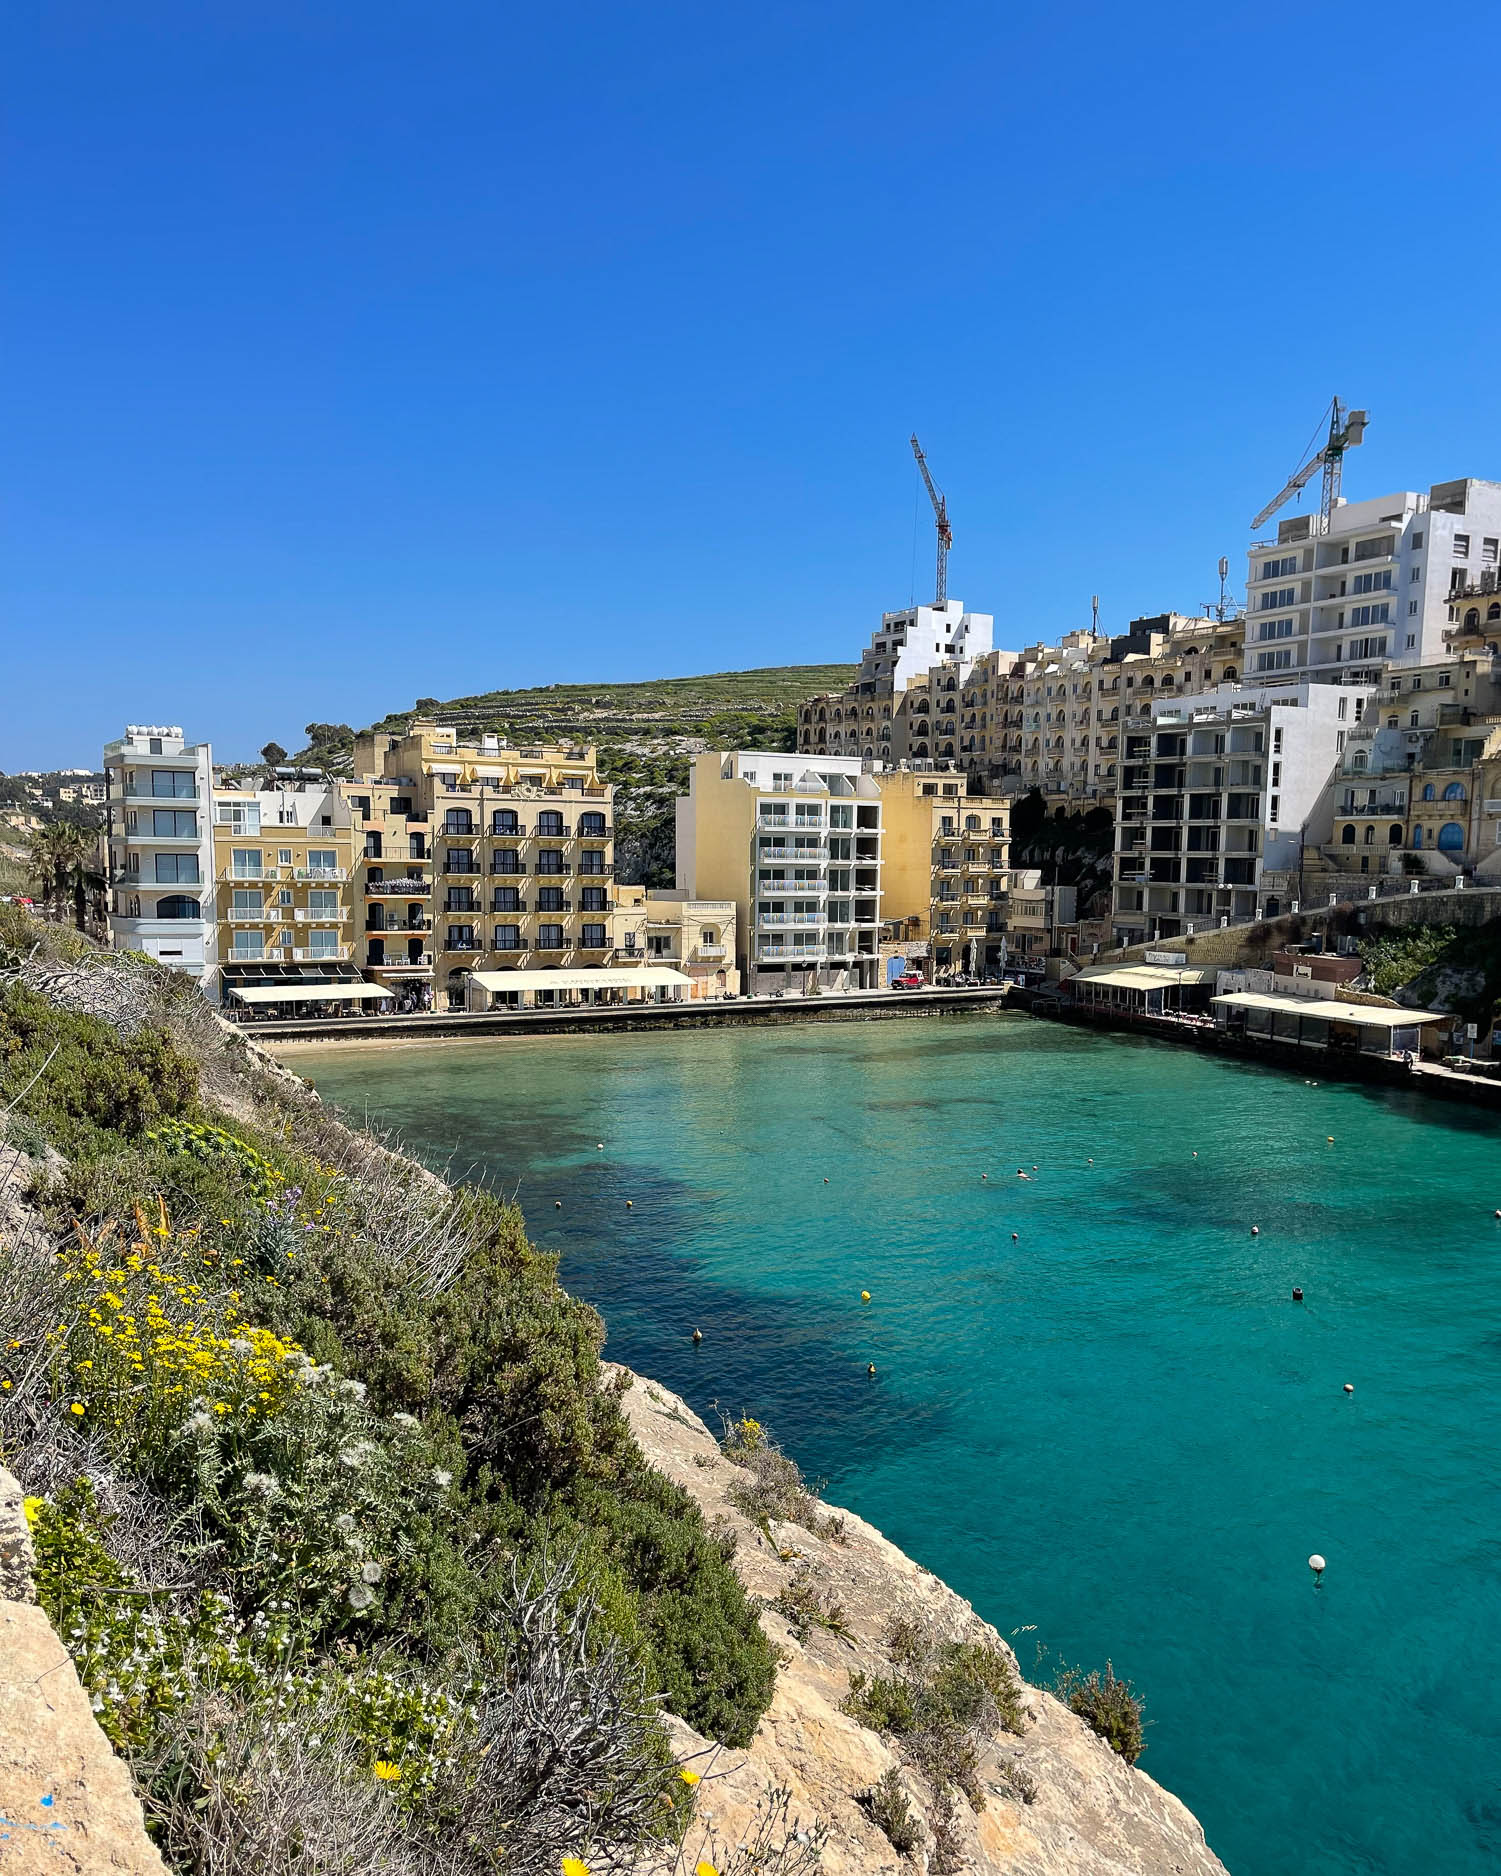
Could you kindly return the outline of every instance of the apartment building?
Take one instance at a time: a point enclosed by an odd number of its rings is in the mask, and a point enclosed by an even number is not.
[[[1304,831],[1304,876],[1309,892],[1357,890],[1364,875],[1453,875],[1489,865],[1495,853],[1499,834],[1483,807],[1493,792],[1486,772],[1501,740],[1501,672],[1489,650],[1462,650],[1418,667],[1391,666],[1381,689],[1372,695],[1359,726],[1351,729],[1335,767],[1309,815]]]
[[[693,899],[733,903],[741,980],[752,995],[787,990],[873,988],[878,982],[883,820],[881,792],[874,774],[857,756],[808,758],[789,752],[743,751],[699,754],[691,762],[688,793],[676,802],[677,889]]]
[[[299,991],[324,990],[346,984],[350,1001],[365,997],[354,961],[354,837],[351,810],[336,785],[323,776],[287,774],[257,786],[215,786],[212,798],[213,873],[217,930],[217,1000],[231,1006],[258,1002],[297,1001]]]
[[[843,694],[819,694],[799,707],[798,747],[801,752],[859,757],[884,764],[931,752],[914,747],[923,734],[907,729],[902,703],[908,686],[924,682],[934,666],[952,667],[956,679],[967,675],[976,658],[992,651],[993,616],[968,612],[961,601],[950,600],[941,605],[921,605],[885,615],[864,653],[855,679]]]
[[[696,899],[681,891],[622,885],[617,887],[620,920],[637,913],[648,966],[667,967],[683,975],[685,1000],[718,1000],[739,995],[740,974],[736,964],[736,908],[733,901]]]
[[[1246,676],[1257,683],[1291,682],[1301,676],[1358,686],[1381,682],[1386,664],[1419,665],[1442,657],[1452,597],[1496,570],[1501,549],[1501,483],[1464,479],[1336,507],[1326,535],[1314,514],[1295,515],[1280,522],[1275,536],[1254,541],[1248,553]]]
[[[960,970],[978,973],[1000,967],[1004,960],[1010,865],[1010,801],[969,795],[966,774],[953,763],[920,763],[873,773],[882,804],[881,920],[893,928],[888,941],[894,955],[911,956],[911,943],[926,940],[933,974]]]
[[[1203,926],[1273,915],[1283,909],[1288,879],[1296,877],[1304,824],[1350,731],[1359,724],[1371,692],[1307,681],[1286,688],[1226,685],[1198,697],[1155,699],[1149,726],[1127,730],[1116,809],[1116,849],[1112,923],[1117,943],[1172,936]]]
[[[188,744],[180,726],[130,725],[122,738],[107,744],[104,751],[106,864],[110,940],[115,948],[142,951],[209,984],[215,974],[214,857],[211,830],[212,754],[209,743]]]
[[[431,968],[438,1007],[468,1008],[470,977],[484,974],[486,989],[506,1003],[561,984],[546,973],[587,971],[597,992],[613,988],[614,967],[634,968],[644,961],[644,948],[616,946],[612,787],[600,781],[592,745],[513,746],[492,735],[469,740],[429,719],[417,719],[403,736],[371,731],[357,737],[350,796],[359,801],[367,967],[392,982],[394,973]],[[504,985],[487,981],[510,972]]]

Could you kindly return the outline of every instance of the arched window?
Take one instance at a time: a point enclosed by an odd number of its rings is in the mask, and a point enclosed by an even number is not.
[[[581,816],[578,826],[578,834],[588,837],[602,837],[606,831],[604,814],[596,812],[589,812]]]
[[[1368,766],[1368,754],[1364,749],[1355,752],[1352,758],[1352,771],[1356,773],[1362,773],[1366,771]]]
[[[155,917],[163,920],[186,919],[198,919],[201,915],[201,908],[199,900],[185,895],[171,895],[157,900]]]
[[[1364,830],[1364,844],[1368,846],[1372,845],[1374,841],[1375,830],[1373,825],[1368,824]]]
[[[537,831],[539,835],[558,836],[563,833],[563,817],[560,811],[546,809],[538,814]]]
[[[1399,846],[1402,838],[1402,827],[1399,823],[1390,825],[1388,832],[1388,845],[1393,846]]]
[[[1423,847],[1423,830],[1420,825],[1413,828],[1412,839],[1411,845],[1414,850],[1421,850]]]
[[[1463,623],[1468,627],[1478,626],[1480,619],[1478,608],[1472,607],[1466,610]]]
[[[1487,607],[1487,622],[1501,619],[1501,603],[1493,602]]]
[[[1431,782],[1425,784],[1422,791],[1422,800],[1426,802],[1434,800],[1436,795],[1435,785]]]
[[[1449,853],[1464,851],[1465,835],[1463,826],[1456,822],[1447,822],[1440,829],[1437,843],[1439,851]]]
[[[1341,831],[1341,845],[1354,845],[1356,838],[1356,830],[1353,824],[1347,824]]]
[[[1445,786],[1442,798],[1446,801],[1464,801],[1466,797],[1466,789],[1462,783],[1455,781]]]
[[[492,816],[492,835],[516,835],[519,831],[519,823],[516,811],[511,809],[496,809]]]
[[[1234,681],[1237,677],[1237,671],[1235,665],[1227,665],[1222,675],[1222,681]]]

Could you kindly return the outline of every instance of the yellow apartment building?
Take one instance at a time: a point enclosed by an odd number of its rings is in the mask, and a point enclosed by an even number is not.
[[[337,987],[341,1001],[358,1002],[367,996],[355,960],[354,833],[349,808],[335,784],[323,778],[295,778],[256,787],[214,786],[212,796],[213,901],[220,1001],[237,1008],[328,1000]]]
[[[649,965],[671,967],[688,979],[683,993],[687,1000],[718,1000],[739,994],[740,975],[736,962],[736,909],[733,900],[697,900],[684,892],[619,885],[617,919],[638,919]]]
[[[389,974],[429,951],[436,1008],[469,1008],[470,979],[483,975],[487,994],[514,1006],[549,986],[546,972],[591,973],[586,981],[597,991],[612,989],[619,971],[640,968],[646,951],[618,940],[613,852],[613,788],[600,780],[593,746],[567,744],[514,746],[491,734],[472,739],[431,720],[417,718],[404,735],[370,731],[357,738],[350,797],[369,795],[369,823],[361,816],[366,945],[378,940],[382,964],[366,959],[368,968]],[[418,880],[429,882],[426,905],[432,931],[413,928],[425,905],[415,890]]]

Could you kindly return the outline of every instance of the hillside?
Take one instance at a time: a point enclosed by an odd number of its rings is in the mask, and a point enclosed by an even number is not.
[[[687,755],[703,747],[789,749],[795,747],[796,707],[814,693],[843,689],[858,667],[842,664],[775,667],[618,684],[552,685],[520,690],[496,690],[448,700],[418,698],[411,709],[391,712],[372,727],[387,732],[404,731],[416,715],[432,716],[471,734],[494,733],[518,743],[574,738],[598,745],[603,776],[616,784],[617,869],[623,882],[659,886],[674,884],[673,799],[687,787]],[[290,759],[348,774],[355,732],[348,724],[312,723],[305,728],[309,743]]]

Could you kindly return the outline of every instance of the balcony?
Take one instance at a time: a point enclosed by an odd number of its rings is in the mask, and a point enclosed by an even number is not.
[[[475,859],[462,860],[451,854],[445,857],[441,872],[442,876],[447,877],[459,876],[466,877],[478,876],[482,870]]]
[[[821,913],[779,913],[762,911],[758,917],[758,923],[761,927],[810,926],[817,926],[824,922]]]
[[[263,907],[257,910],[242,909],[232,910],[223,915],[226,922],[235,925],[281,922],[285,908]]]
[[[717,959],[724,958],[727,954],[727,947],[721,944],[710,944],[700,943],[693,947],[694,955],[699,958],[708,959]]]
[[[219,870],[217,877],[220,881],[249,883],[274,882],[282,879],[290,874],[290,869],[273,866],[266,866],[257,870],[234,867]]]
[[[320,883],[342,883],[348,878],[348,869],[336,867],[292,867],[289,871],[292,878],[298,881]]]
[[[136,804],[169,808],[178,808],[199,803],[200,797],[195,788],[182,793],[158,794],[147,788],[127,784],[121,796],[112,797],[114,801],[122,800]]]
[[[351,956],[351,949],[347,944],[335,947],[293,948],[291,954],[293,959],[300,962],[319,961],[345,961]]]
[[[409,876],[397,879],[365,880],[364,891],[366,897],[427,897],[432,883],[424,877]]]
[[[399,975],[430,975],[433,962],[433,953],[425,950],[416,957],[395,957],[380,961],[370,957],[367,961],[367,967],[377,972]]]
[[[307,924],[337,924],[345,922],[351,915],[349,908],[341,906],[330,910],[320,910],[308,908],[295,908],[291,915],[295,922]],[[287,908],[281,908],[281,915],[285,917]]]
[[[483,947],[477,940],[470,940],[450,941],[446,940],[442,948],[445,952],[462,953],[471,953],[480,951]]]

